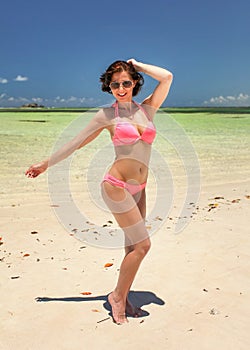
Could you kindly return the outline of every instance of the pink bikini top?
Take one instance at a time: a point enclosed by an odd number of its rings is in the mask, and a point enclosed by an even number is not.
[[[150,120],[144,131],[140,134],[136,127],[132,124],[127,121],[122,121],[120,117],[119,118],[118,103],[116,100],[116,102],[113,106],[115,107],[115,118],[117,119],[117,123],[115,129],[114,135],[112,139],[114,146],[129,145],[135,144],[137,141],[141,140],[146,143],[151,144],[152,144],[156,135],[156,130],[154,125]],[[146,112],[141,105],[133,101],[145,114],[149,120],[149,118]]]

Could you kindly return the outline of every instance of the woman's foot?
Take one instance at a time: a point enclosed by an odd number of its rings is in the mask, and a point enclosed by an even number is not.
[[[124,302],[115,295],[115,292],[113,292],[108,295],[108,300],[111,306],[112,310],[112,315],[113,319],[116,324],[120,324],[127,323],[128,321],[126,317],[125,308]]]
[[[133,306],[131,302],[127,299],[126,302],[126,314],[132,317],[136,317],[135,318],[143,316],[143,310],[141,308]]]

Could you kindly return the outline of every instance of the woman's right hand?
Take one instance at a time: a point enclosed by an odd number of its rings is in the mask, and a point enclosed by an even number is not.
[[[36,177],[47,170],[48,166],[48,161],[43,161],[43,162],[36,164],[32,165],[25,173],[26,176],[30,178],[34,178]]]

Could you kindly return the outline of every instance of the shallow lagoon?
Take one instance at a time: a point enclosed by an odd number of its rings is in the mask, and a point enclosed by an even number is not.
[[[211,112],[207,111],[193,110],[191,114],[189,111],[174,110],[167,113],[163,110],[156,114],[155,122],[158,132],[156,140],[153,147],[164,159],[174,177],[185,177],[185,171],[181,158],[196,157],[200,167],[203,184],[245,181],[250,178],[250,113],[242,113],[239,109],[224,113],[219,110],[218,114],[213,108]],[[75,133],[87,124],[88,120],[93,117],[95,111],[90,110],[82,113],[78,112],[56,111],[29,112],[23,111],[1,111],[0,115],[1,129],[0,136],[1,158],[1,170],[0,181],[2,195],[14,192],[22,192],[27,180],[24,175],[26,168],[31,164],[47,157],[61,134],[66,131],[67,138],[73,137]],[[78,152],[72,163],[72,172],[77,180],[87,168],[89,163],[99,149],[110,143],[108,132],[103,132],[96,140]],[[71,121],[75,121],[76,125],[67,135]]]

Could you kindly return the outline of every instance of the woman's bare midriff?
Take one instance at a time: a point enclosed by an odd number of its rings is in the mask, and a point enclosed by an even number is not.
[[[109,171],[109,174],[115,177],[120,180],[127,182],[141,184],[147,181],[148,171],[148,167],[144,164],[136,160],[132,159],[128,159],[124,158],[125,159],[120,159],[115,161],[111,167]]]

